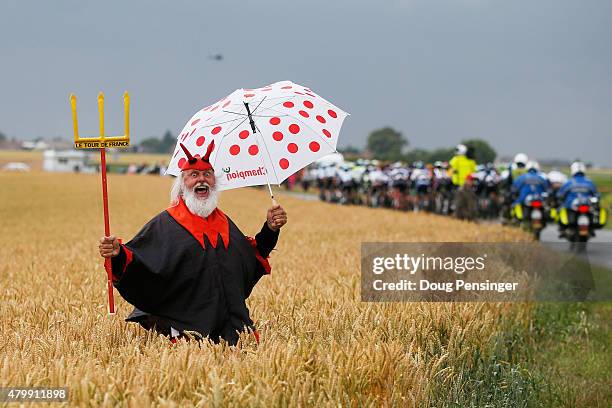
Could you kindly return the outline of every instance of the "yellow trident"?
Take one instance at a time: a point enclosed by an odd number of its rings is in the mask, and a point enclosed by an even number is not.
[[[79,149],[96,148],[122,148],[129,147],[129,110],[130,98],[128,92],[123,93],[125,124],[125,134],[120,136],[113,136],[109,137],[105,136],[104,127],[104,95],[101,91],[98,95],[98,106],[100,126],[100,137],[80,138],[78,131],[78,125],[76,103],[76,95],[70,94],[70,100],[72,112],[75,148]]]
[[[72,110],[75,148],[80,149],[98,148],[100,151],[101,175],[102,179],[102,192],[104,217],[105,237],[110,236],[110,226],[108,204],[107,182],[106,171],[106,156],[105,152],[107,147],[120,148],[129,147],[129,95],[126,91],[123,96],[124,101],[125,123],[125,134],[121,136],[106,137],[104,130],[104,95],[101,91],[98,95],[98,106],[100,125],[100,137],[96,138],[80,138],[78,132],[78,127],[76,105],[76,95],[70,94],[70,102]],[[114,314],[113,280],[112,269],[110,258],[105,258],[105,267],[107,274],[107,282],[109,313]]]

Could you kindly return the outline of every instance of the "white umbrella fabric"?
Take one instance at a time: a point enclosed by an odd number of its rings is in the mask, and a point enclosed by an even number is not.
[[[219,188],[225,190],[247,186],[282,183],[288,177],[318,159],[336,151],[339,133],[344,120],[349,115],[308,88],[286,80],[256,89],[239,89],[221,100],[198,111],[187,123],[178,137],[178,142],[165,174],[180,175],[181,160],[187,160],[178,143],[183,143],[193,155],[203,155],[210,143],[214,140],[215,146],[209,161],[217,173],[222,172]]]

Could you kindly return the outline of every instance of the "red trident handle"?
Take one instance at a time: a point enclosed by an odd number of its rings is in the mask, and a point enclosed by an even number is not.
[[[102,186],[103,206],[104,220],[105,236],[110,236],[110,225],[108,205],[107,180],[106,167],[106,156],[105,148],[100,148],[101,170]],[[107,284],[108,296],[109,314],[115,314],[114,305],[114,297],[112,280],[113,280],[111,260],[110,258],[105,258],[104,264],[107,275]]]

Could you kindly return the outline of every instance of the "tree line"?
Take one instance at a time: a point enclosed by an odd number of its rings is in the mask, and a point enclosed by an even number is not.
[[[455,146],[444,148],[439,148],[430,150],[420,148],[408,149],[409,143],[402,133],[390,127],[385,127],[371,132],[367,140],[366,151],[371,158],[386,161],[402,161],[410,163],[418,160],[428,163],[432,163],[436,161],[447,161],[451,159],[454,154]],[[497,156],[496,152],[487,141],[476,138],[462,140],[461,143],[468,147],[469,154],[479,163],[493,162]],[[343,152],[352,155],[358,155],[364,153],[352,147],[343,150]]]
[[[177,139],[168,129],[161,138],[155,137],[150,137],[143,140],[138,144],[139,151],[149,153],[171,153],[174,149],[177,143]]]

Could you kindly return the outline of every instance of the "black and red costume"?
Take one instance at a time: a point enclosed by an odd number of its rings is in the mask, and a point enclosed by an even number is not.
[[[258,336],[245,303],[255,285],[263,275],[271,273],[267,258],[277,243],[279,232],[271,230],[265,223],[255,238],[246,237],[231,220],[221,210],[216,209],[206,218],[191,213],[180,197],[178,202],[149,221],[133,239],[120,247],[120,253],[112,259],[112,268],[114,285],[125,300],[136,307],[126,320],[139,323],[146,329],[154,328],[160,333],[171,336],[172,330],[197,332],[202,338],[209,338],[217,343],[222,338],[232,345],[236,345],[241,331],[252,331],[259,342]],[[208,160],[215,144],[211,141],[203,157],[194,156],[181,144],[187,159],[181,167],[182,171],[193,169],[203,171],[213,168]]]

